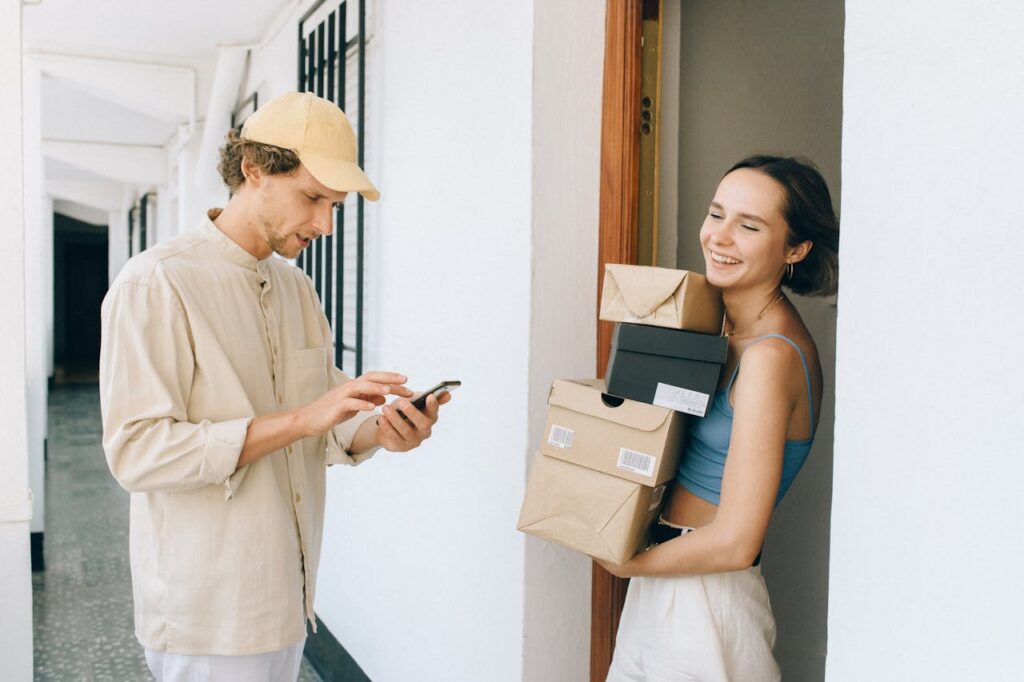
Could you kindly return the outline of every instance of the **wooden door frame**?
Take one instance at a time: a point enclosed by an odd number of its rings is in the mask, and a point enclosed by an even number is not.
[[[604,263],[636,263],[638,259],[638,224],[641,82],[641,48],[643,0],[607,0],[602,111],[598,272],[598,301],[603,284]],[[607,676],[628,581],[616,578],[594,563],[592,571],[592,598],[590,676],[591,682],[603,682]],[[605,376],[613,325],[599,320],[597,330],[597,377]]]

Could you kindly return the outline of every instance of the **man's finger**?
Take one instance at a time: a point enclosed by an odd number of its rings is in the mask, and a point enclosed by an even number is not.
[[[356,379],[341,385],[342,393],[347,396],[370,395],[377,395],[384,396],[389,394],[391,389],[390,385]]]
[[[341,401],[339,405],[342,409],[342,411],[348,412],[371,411],[375,410],[377,405],[367,400],[360,399],[360,398],[349,397]]]
[[[402,399],[397,401],[391,406],[400,411],[420,432],[428,432],[433,422],[434,421],[421,411],[416,409],[410,401]]]
[[[398,373],[379,371],[371,371],[358,376],[358,380],[362,380],[371,381],[376,383],[400,385],[405,384],[408,380],[406,376]]]
[[[438,397],[430,396],[428,397],[426,405],[426,414],[433,422],[437,422],[439,411],[439,406],[445,404],[451,400],[451,393],[447,391],[443,391]]]
[[[377,418],[377,424],[379,429],[382,436],[389,437],[395,433],[393,428],[388,420],[382,416]]]
[[[405,440],[414,440],[414,435],[413,428],[405,420],[400,413],[391,406],[385,406],[382,410],[383,415],[398,434]]]

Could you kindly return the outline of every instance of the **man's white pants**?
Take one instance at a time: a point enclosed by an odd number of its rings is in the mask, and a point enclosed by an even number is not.
[[[606,682],[678,682],[682,681],[719,682],[779,682],[780,672],[772,652],[777,630],[759,566],[726,573],[665,578],[649,577],[631,579],[617,635],[614,657]]]
[[[235,656],[205,655],[185,655],[156,651],[146,648],[145,653],[146,661],[157,682],[294,682],[298,679],[305,639],[297,644],[282,650],[260,654]]]

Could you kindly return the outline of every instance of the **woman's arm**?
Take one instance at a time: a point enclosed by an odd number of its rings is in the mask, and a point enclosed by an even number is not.
[[[792,377],[801,378],[803,371],[799,358],[786,342],[767,338],[744,352],[742,368],[733,389],[734,419],[724,473],[719,509],[712,523],[641,553],[621,566],[599,562],[608,570],[619,577],[700,574],[739,570],[751,566],[761,548],[777,495],[781,477],[783,453],[789,422],[803,384],[796,386]]]

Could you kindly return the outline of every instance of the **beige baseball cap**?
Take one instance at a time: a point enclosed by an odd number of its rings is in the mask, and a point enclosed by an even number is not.
[[[357,142],[352,126],[344,112],[334,103],[310,93],[288,92],[272,99],[262,106],[246,120],[240,135],[242,139],[289,149],[295,152],[303,165],[320,183],[333,190],[340,192],[357,191],[368,200],[377,201],[381,195],[358,165]]]

